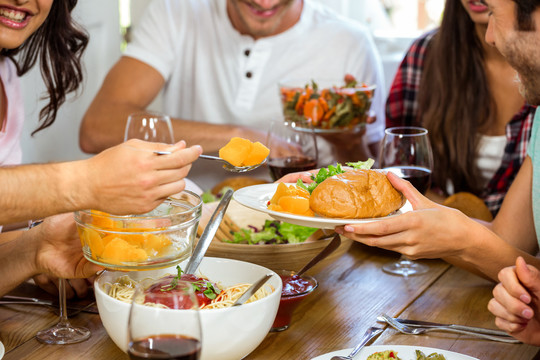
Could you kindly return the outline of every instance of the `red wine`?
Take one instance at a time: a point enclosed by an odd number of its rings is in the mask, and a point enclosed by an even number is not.
[[[423,194],[425,194],[429,188],[430,184],[431,170],[422,167],[410,166],[397,166],[393,167],[388,167],[384,169],[392,172],[402,178],[409,181],[417,190]]]
[[[312,158],[308,157],[294,156],[289,157],[269,159],[268,163],[271,173],[273,179],[276,180],[282,177],[287,174],[295,172],[310,170],[316,168],[317,164],[316,160]]]
[[[199,340],[181,335],[164,334],[150,337],[130,343],[128,353],[130,359],[134,360],[157,359],[180,360],[195,360],[199,359],[201,348],[201,344]]]

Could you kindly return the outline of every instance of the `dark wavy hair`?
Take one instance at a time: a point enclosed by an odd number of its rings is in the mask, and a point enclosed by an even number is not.
[[[77,90],[83,79],[83,71],[81,63],[81,58],[88,43],[88,35],[72,18],[71,13],[78,0],[54,0],[49,15],[45,21],[22,45],[15,49],[3,49],[0,54],[10,58],[15,62],[19,76],[28,72],[35,64],[39,57],[40,70],[47,89],[47,94],[42,98],[49,101],[41,110],[39,115],[40,125],[31,135],[52,125],[55,120],[60,106],[65,102],[67,94]]]
[[[440,28],[434,37],[429,49],[426,53],[425,66],[420,83],[419,98],[419,111],[421,123],[429,130],[430,140],[433,147],[435,168],[432,174],[432,182],[446,194],[448,180],[452,181],[455,192],[464,191],[471,192],[478,196],[482,195],[483,186],[480,181],[479,170],[474,162],[478,141],[476,133],[494,117],[494,101],[490,93],[484,68],[484,52],[481,40],[477,34],[475,26],[460,1],[447,0]]]

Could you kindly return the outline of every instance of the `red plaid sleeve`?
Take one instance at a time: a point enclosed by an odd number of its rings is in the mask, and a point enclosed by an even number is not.
[[[418,120],[418,104],[417,99],[419,86],[424,63],[425,55],[432,38],[437,33],[435,29],[414,41],[405,56],[398,69],[389,92],[386,105],[386,127],[419,125]]]

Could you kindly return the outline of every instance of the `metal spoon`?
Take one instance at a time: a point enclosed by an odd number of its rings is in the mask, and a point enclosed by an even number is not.
[[[331,242],[318,254],[307,264],[299,271],[295,274],[300,276],[319,262],[328,256],[333,252],[340,246],[341,240],[340,235],[336,233],[333,238]]]
[[[231,172],[240,173],[247,172],[253,170],[267,162],[267,157],[261,162],[259,164],[248,166],[239,167],[231,164],[231,163],[219,157],[208,155],[201,154],[199,157],[205,159],[219,161],[224,163],[223,166],[224,169]],[[169,155],[172,153],[169,151],[153,151],[157,155]]]
[[[224,195],[220,201],[211,217],[198,242],[186,267],[185,272],[187,274],[193,274],[197,269],[217,231],[223,219],[226,210],[234,192],[233,190],[229,189]]]
[[[265,274],[264,277],[259,280],[251,285],[233,304],[232,306],[237,306],[241,305],[246,301],[260,289],[273,275],[274,274]]]
[[[370,327],[365,333],[360,343],[353,349],[349,355],[345,356],[334,356],[329,360],[352,360],[353,358],[364,346],[366,344],[373,338],[378,335],[383,331],[383,329],[376,327]]]
[[[240,167],[233,165],[229,162],[219,157],[201,154],[200,158],[211,160],[220,161],[224,163],[223,166],[224,169],[231,172],[241,173],[253,170],[264,164],[266,162],[267,158],[266,158],[261,162],[259,164],[248,166],[244,166]]]

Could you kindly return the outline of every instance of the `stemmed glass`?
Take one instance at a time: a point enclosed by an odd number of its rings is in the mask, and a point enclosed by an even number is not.
[[[139,139],[152,142],[157,142],[169,144],[174,143],[174,138],[170,116],[154,112],[142,112],[140,113],[136,113],[129,115],[125,130],[124,141],[131,139]]]
[[[424,195],[429,188],[431,180],[431,174],[433,167],[433,159],[432,150],[428,136],[428,131],[420,127],[396,127],[386,129],[380,152],[379,163],[381,168],[394,173],[400,177],[411,182],[416,189]],[[402,255],[398,261],[383,266],[384,271],[390,273],[403,276],[422,274],[428,271],[428,266],[413,261]]]
[[[267,146],[270,150],[267,163],[271,173],[272,178],[276,180],[289,173],[313,169],[317,167],[318,153],[316,138],[313,129],[302,127],[298,127],[296,123],[281,119],[275,119],[271,124],[267,139]]]
[[[36,335],[37,340],[43,343],[60,345],[78,343],[87,340],[91,334],[90,330],[84,327],[74,327],[69,321],[67,316],[66,293],[65,289],[66,287],[66,279],[60,278],[58,280],[59,302],[59,320],[57,324],[50,328],[38,332]],[[42,223],[42,219],[37,221],[33,221],[29,223],[29,229]]]
[[[173,279],[171,283],[156,282],[152,280],[146,280],[137,285],[130,310],[128,325],[129,341],[128,352],[130,359],[169,359],[196,360],[200,358],[202,334],[199,307],[194,292],[192,283]]]

